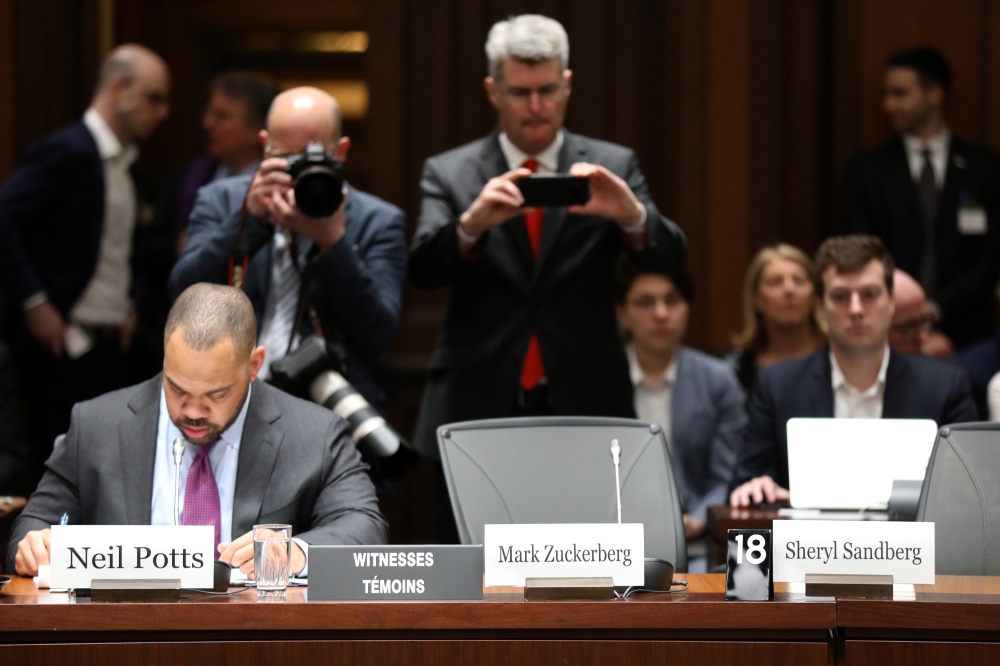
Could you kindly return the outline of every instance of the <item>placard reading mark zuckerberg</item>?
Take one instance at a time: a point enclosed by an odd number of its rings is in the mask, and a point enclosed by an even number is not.
[[[213,584],[213,528],[209,526],[101,526],[68,525],[51,527],[51,586],[57,588],[91,588],[93,579],[180,579],[183,588],[211,588]]]
[[[567,577],[612,577],[616,586],[642,585],[644,581],[644,533],[642,524],[558,524],[486,525],[484,534],[485,586],[523,586],[528,577],[556,578]]]
[[[774,582],[804,582],[806,574],[892,575],[895,584],[935,584],[935,523],[915,522],[824,521],[776,520],[773,525]]]

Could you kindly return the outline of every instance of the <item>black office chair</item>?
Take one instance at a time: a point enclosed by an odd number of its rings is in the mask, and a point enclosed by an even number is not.
[[[677,572],[687,572],[687,558],[680,500],[667,446],[661,427],[637,420],[587,417],[547,417],[488,420],[450,424],[437,429],[440,453],[458,531],[462,544],[482,544],[485,524],[543,523],[601,523],[618,521],[614,468],[609,451],[612,438],[618,440],[622,448],[620,469],[622,522],[644,524],[645,556],[663,559],[673,563]]]
[[[969,423],[942,427],[939,431],[924,480],[917,511],[917,521],[935,522],[936,557],[936,573],[944,575],[1000,575],[1000,423]]]

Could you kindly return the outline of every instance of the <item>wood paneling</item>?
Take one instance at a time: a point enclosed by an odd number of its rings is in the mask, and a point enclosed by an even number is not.
[[[0,0],[0,180],[4,179],[13,169],[16,163],[15,145],[16,137],[16,88],[15,84],[16,66],[16,54],[15,27],[16,20],[15,0]]]
[[[777,666],[822,666],[827,664],[827,645],[823,643],[656,641],[524,641],[490,640],[486,641],[338,641],[175,643],[152,643],[96,645],[63,645],[0,647],[0,656],[7,665],[24,664],[35,666],[74,664],[139,663],[238,663],[248,665],[282,663],[318,663],[335,665],[444,664],[506,665],[511,664],[572,664],[581,666],[620,663],[667,663],[679,665],[738,664],[773,664]]]

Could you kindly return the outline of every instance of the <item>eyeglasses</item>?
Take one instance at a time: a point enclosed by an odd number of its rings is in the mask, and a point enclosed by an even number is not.
[[[917,338],[922,333],[929,333],[933,328],[936,319],[933,315],[929,314],[922,317],[891,326],[891,330],[904,338],[911,339]]]
[[[533,95],[537,95],[538,99],[541,104],[548,104],[557,101],[562,98],[565,88],[563,82],[548,84],[537,88],[515,87],[504,87],[499,89],[500,94],[504,95],[510,99],[512,103],[520,105],[528,105]]]

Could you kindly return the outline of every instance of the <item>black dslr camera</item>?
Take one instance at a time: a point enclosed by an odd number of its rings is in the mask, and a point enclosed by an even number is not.
[[[343,200],[343,184],[345,180],[345,172],[343,163],[327,153],[322,143],[314,141],[309,143],[302,153],[286,157],[288,164],[286,171],[292,176],[297,208],[306,216],[313,219],[326,219],[335,213]]]
[[[399,479],[407,465],[414,465],[420,459],[417,451],[394,431],[379,413],[344,377],[344,354],[337,344],[315,336],[309,336],[293,351],[272,364],[269,383],[293,395],[310,400],[335,412],[347,421],[354,441],[364,458],[386,478],[392,480]]]

